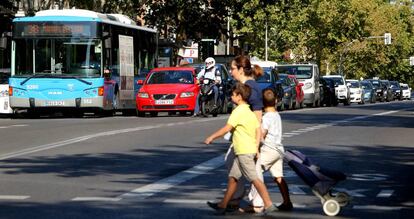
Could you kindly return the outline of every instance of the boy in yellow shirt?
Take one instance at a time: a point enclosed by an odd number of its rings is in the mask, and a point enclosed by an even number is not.
[[[255,166],[256,166],[255,161],[259,154],[259,146],[261,135],[260,125],[254,113],[250,109],[247,101],[250,95],[250,87],[249,87],[238,82],[232,89],[232,100],[237,106],[232,112],[225,126],[206,138],[205,143],[210,144],[215,139],[223,136],[229,131],[233,132],[232,140],[236,157],[229,173],[227,188],[223,200],[219,203],[206,202],[210,207],[216,210],[216,214],[221,215],[225,214],[226,208],[228,203],[231,199],[237,187],[237,181],[243,176],[256,187],[264,202],[264,211],[260,214],[264,215],[276,209],[271,200],[265,185],[258,177]]]

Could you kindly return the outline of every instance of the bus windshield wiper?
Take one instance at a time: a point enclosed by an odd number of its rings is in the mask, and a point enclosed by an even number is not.
[[[92,85],[92,82],[89,82],[80,78],[72,76],[62,76],[62,78],[64,78],[75,79],[84,83],[88,85]]]
[[[33,78],[42,78],[47,77],[50,75],[42,74],[37,74],[33,75],[27,78],[20,83],[20,85],[23,85],[28,81]]]
[[[89,82],[80,78],[72,76],[61,76],[49,74],[36,74],[38,75],[33,75],[27,78],[19,84],[21,85],[25,84],[28,81],[33,78],[43,78],[47,77],[54,78],[64,78],[75,79],[80,81],[88,85],[92,85],[92,82]]]
[[[66,75],[58,75],[54,74],[49,77],[53,78],[57,78],[70,79],[75,79],[82,82],[83,83],[87,84],[88,85],[92,85],[92,82],[89,82],[78,77]]]

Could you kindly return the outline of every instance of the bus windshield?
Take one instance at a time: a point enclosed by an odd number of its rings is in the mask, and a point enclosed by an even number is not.
[[[101,77],[101,63],[102,45],[101,40],[97,39],[69,38],[46,38],[34,39],[20,38],[15,40],[16,48],[14,56],[15,56],[15,76],[29,76],[39,74],[45,75],[49,74],[66,76],[81,77]]]
[[[297,79],[309,79],[313,77],[312,70],[312,66],[277,66],[277,70],[278,74],[286,74],[295,75]]]

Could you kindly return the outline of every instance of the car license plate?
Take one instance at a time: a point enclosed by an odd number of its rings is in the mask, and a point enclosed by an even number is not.
[[[65,105],[64,101],[46,101],[46,106],[64,106]]]
[[[174,100],[157,100],[156,99],[155,104],[160,105],[169,105],[174,104]]]

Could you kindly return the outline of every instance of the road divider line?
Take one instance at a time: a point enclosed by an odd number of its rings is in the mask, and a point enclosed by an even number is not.
[[[352,207],[354,208],[352,209],[367,210],[376,210],[387,211],[400,210],[405,207],[397,206],[386,206],[370,205],[356,205]]]
[[[14,152],[0,155],[0,160],[4,160],[12,158],[30,154],[43,151],[68,145],[85,141],[90,139],[126,133],[155,129],[159,128],[175,126],[179,124],[184,125],[191,124],[197,122],[203,122],[226,119],[229,116],[223,116],[225,117],[208,118],[197,120],[196,121],[192,120],[187,122],[183,122],[171,123],[156,125],[146,126],[131,128],[117,130],[113,130],[105,132],[97,133],[83,136],[61,141],[33,147],[28,148]]]
[[[80,202],[85,201],[83,202],[92,201],[119,201],[122,199],[120,198],[116,198],[100,197],[77,197],[70,200],[73,201],[78,201]]]
[[[206,204],[207,201],[211,201],[212,200],[194,199],[166,199],[162,202],[166,203],[179,204]],[[295,203],[293,203],[293,207],[296,208],[306,208],[307,206],[307,205]],[[279,205],[283,203],[281,203],[273,203],[278,206]]]
[[[387,198],[391,196],[392,196],[392,195],[394,191],[395,190],[381,190],[379,194],[378,193],[377,197],[382,197]]]
[[[24,196],[8,195],[0,195],[0,200],[24,200],[30,198],[30,196]]]

